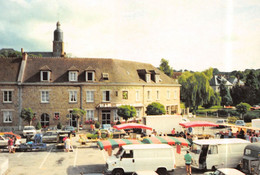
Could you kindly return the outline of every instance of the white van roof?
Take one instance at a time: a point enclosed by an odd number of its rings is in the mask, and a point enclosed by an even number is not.
[[[217,170],[222,171],[220,172],[224,173],[228,175],[235,175],[233,174],[238,175],[246,175],[240,171],[236,169],[230,168],[221,168]]]
[[[227,138],[225,139],[208,139],[194,140],[193,143],[201,145],[213,145],[226,144],[230,144],[245,143],[251,143],[248,141],[243,139],[231,138]]]
[[[131,145],[127,145],[121,146],[125,149],[159,149],[168,148],[172,148],[170,145],[166,144],[133,144]]]

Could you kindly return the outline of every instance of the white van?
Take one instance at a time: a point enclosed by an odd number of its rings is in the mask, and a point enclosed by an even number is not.
[[[147,170],[152,171],[156,171],[159,175],[163,175],[167,174],[167,171],[172,171],[176,168],[174,151],[172,147],[166,144],[134,144],[132,145],[126,145],[122,146],[116,154],[108,157],[106,164],[106,169],[107,173],[112,173],[112,175],[122,175],[125,173],[130,173],[138,171],[145,171]]]
[[[225,139],[209,139],[197,140],[193,141],[193,144],[191,148],[191,153],[190,153],[193,159],[191,166],[194,168],[199,169],[205,169],[203,170],[210,169],[215,170],[219,168],[233,168],[237,167],[242,159],[244,148],[251,142],[241,139],[232,138],[229,138]]]

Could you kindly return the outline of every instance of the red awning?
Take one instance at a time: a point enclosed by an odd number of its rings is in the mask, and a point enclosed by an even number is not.
[[[179,123],[179,124],[184,127],[186,128],[193,127],[215,127],[220,126],[216,124],[211,122],[203,121],[191,121],[193,122]]]
[[[122,129],[131,129],[136,128],[145,129],[152,130],[152,128],[142,124],[134,123],[125,123],[127,124],[114,125],[113,128],[115,128],[119,130]]]

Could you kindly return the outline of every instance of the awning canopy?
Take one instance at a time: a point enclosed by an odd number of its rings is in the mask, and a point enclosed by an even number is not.
[[[181,137],[177,137],[161,136],[153,136],[155,137],[151,137],[143,139],[143,143],[154,144],[161,144],[178,145],[189,146],[190,144],[190,142],[188,140]]]
[[[124,145],[133,144],[142,144],[142,142],[138,140],[130,139],[110,139],[106,140],[98,141],[97,144],[101,150],[104,149],[106,150],[110,148],[112,149],[118,147],[120,147]]]
[[[184,127],[186,128],[193,127],[216,127],[220,125],[211,122],[205,121],[191,121],[193,122],[179,123],[179,124]]]
[[[114,125],[113,128],[115,128],[119,130],[122,129],[133,129],[134,128],[139,129],[137,128],[141,129],[145,129],[152,130],[152,128],[142,124],[134,123],[125,123],[127,124]]]

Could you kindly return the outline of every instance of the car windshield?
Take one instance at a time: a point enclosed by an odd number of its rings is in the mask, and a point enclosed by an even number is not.
[[[200,154],[201,149],[201,145],[195,144],[193,144],[191,148],[191,152],[192,152],[196,154]]]
[[[224,123],[224,121],[223,120],[219,120],[215,123]]]
[[[24,130],[34,130],[34,129],[33,125],[32,127],[25,127]]]

